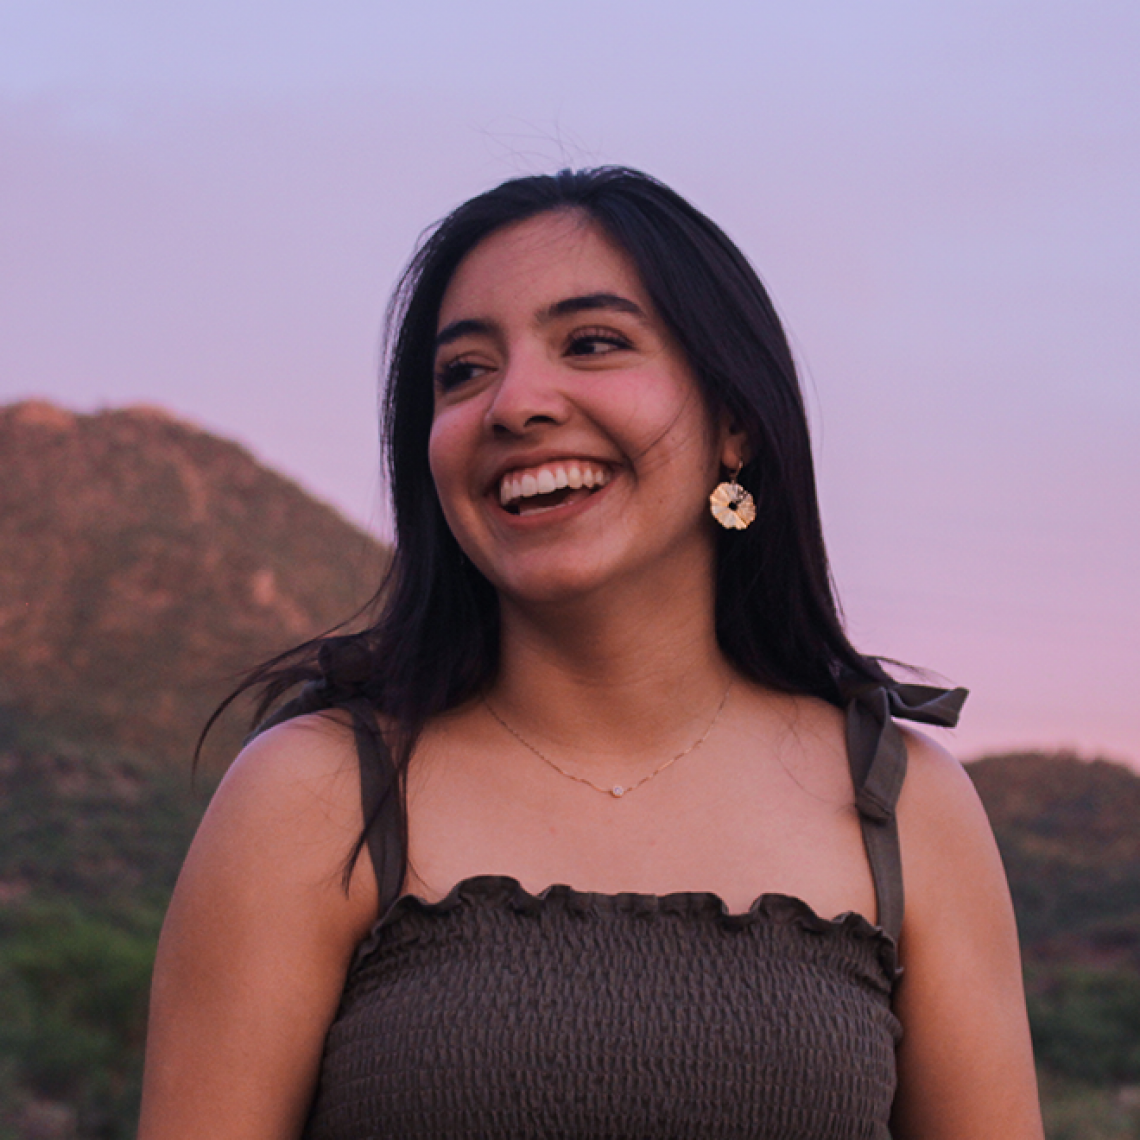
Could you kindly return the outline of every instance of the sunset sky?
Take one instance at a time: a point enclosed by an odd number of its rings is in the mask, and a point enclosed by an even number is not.
[[[854,640],[861,648],[926,666],[974,691],[961,727],[947,742],[966,758],[992,749],[1065,746],[1140,763],[1140,4],[1134,0],[806,1],[552,3],[364,0],[0,1],[0,400],[43,397],[75,409],[154,403],[236,440],[373,530],[386,526],[374,428],[379,330],[387,293],[422,229],[463,199],[513,174],[620,161],[665,179],[721,224],[757,265],[790,329],[811,407],[830,553]]]

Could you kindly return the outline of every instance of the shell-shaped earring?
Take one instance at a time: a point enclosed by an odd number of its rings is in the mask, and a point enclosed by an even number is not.
[[[724,528],[742,530],[747,528],[756,518],[756,508],[753,496],[736,481],[743,465],[739,464],[731,479],[720,482],[710,495],[710,511],[715,520]]]

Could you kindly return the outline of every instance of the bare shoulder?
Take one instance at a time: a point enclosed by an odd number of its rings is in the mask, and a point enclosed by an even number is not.
[[[334,711],[298,717],[276,726],[255,737],[241,752],[223,778],[206,817],[220,816],[228,820],[240,815],[245,826],[270,827],[281,821],[296,824],[309,833],[342,831],[360,822],[358,769],[352,731],[344,716]]]
[[[311,906],[322,912],[332,925],[324,927],[332,938],[353,938],[375,917],[375,884],[367,858],[357,861],[347,893],[342,882],[347,861],[363,825],[357,755],[351,727],[340,713],[310,714],[285,722],[256,737],[236,759],[219,786],[191,848],[178,889],[189,889],[200,876],[210,881],[214,891],[235,891],[238,901],[248,892],[271,891],[279,906]]]
[[[898,807],[900,838],[908,896],[907,913],[913,927],[926,911],[943,902],[953,905],[958,899],[956,887],[990,885],[1006,899],[1004,872],[986,813],[969,775],[957,758],[927,735],[907,727],[901,727],[908,753],[908,768]],[[962,883],[962,874],[967,874],[967,883]]]
[[[948,751],[919,732],[904,729],[909,765],[898,809],[906,905],[899,951],[904,972],[894,1003],[905,1034],[898,1054],[899,1086],[891,1132],[902,1140],[960,1140],[996,1136],[1040,1140],[1041,1130],[1014,915],[1000,855],[983,806],[965,769]]]
[[[322,1043],[338,1002],[353,949],[376,916],[375,882],[367,858],[358,860],[346,885],[343,872],[362,825],[357,759],[351,730],[340,716],[319,714],[292,720],[265,732],[245,748],[219,786],[189,852],[164,925],[154,974],[140,1137],[176,1140],[198,1136],[275,1138],[298,1134],[315,1077]]]
[[[982,826],[988,832],[985,813],[972,781],[961,762],[946,748],[926,734],[910,727],[899,725],[907,749],[908,767],[899,805],[900,815],[913,817],[924,826],[941,825],[952,831],[955,824],[970,827]]]

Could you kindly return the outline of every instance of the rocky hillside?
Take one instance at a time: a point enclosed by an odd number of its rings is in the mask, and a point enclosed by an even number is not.
[[[372,593],[384,563],[382,547],[299,487],[261,465],[244,449],[148,407],[79,415],[39,401],[0,407],[0,705],[23,723],[50,725],[52,736],[100,742],[163,761],[185,762],[201,723],[238,673],[271,654],[348,618]]]
[[[1126,967],[1140,976],[1140,776],[1123,766],[1099,760],[1084,762],[1069,754],[1006,754],[976,762],[968,767],[995,830],[1015,899],[1024,951],[1029,962],[1042,965],[1057,961],[1097,968]]]
[[[994,827],[1010,883],[1021,936],[1030,1019],[1043,1086],[1048,1136],[1057,1140],[1140,1136],[1140,774],[1105,761],[1082,761],[1069,753],[996,755],[968,766]]]

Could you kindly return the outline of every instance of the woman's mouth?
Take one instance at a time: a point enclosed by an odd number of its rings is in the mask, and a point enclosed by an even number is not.
[[[506,472],[499,482],[499,498],[501,506],[511,514],[525,515],[555,508],[587,497],[606,485],[611,480],[611,471],[604,465],[590,460],[573,459],[552,461],[535,467]]]

